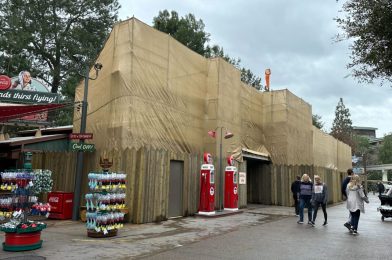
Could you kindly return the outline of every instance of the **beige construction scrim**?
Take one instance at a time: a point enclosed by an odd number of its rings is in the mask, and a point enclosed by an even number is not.
[[[162,149],[177,153],[188,154],[200,154],[206,151],[216,155],[219,151],[219,142],[207,135],[208,131],[221,127],[233,133],[234,137],[223,142],[223,155],[236,154],[238,162],[242,160],[241,153],[242,148],[269,155],[272,163],[283,165],[311,165],[325,167],[343,172],[351,166],[351,148],[312,126],[312,106],[286,89],[267,92],[259,91],[241,82],[239,70],[220,58],[208,59],[192,51],[167,34],[160,32],[136,19],[132,18],[115,25],[96,61],[104,65],[97,81],[89,81],[87,128],[87,132],[94,133],[94,141],[99,156],[109,151],[141,148]],[[81,101],[83,97],[83,81],[76,89],[75,101]],[[80,112],[75,109],[74,124],[74,132],[78,131],[80,124]],[[270,87],[274,88],[273,79]]]

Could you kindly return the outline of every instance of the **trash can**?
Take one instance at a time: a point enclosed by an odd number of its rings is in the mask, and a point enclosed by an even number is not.
[[[51,209],[50,213],[48,217],[48,218],[53,219],[61,219],[63,220],[72,218],[73,204],[73,193],[71,192],[67,192],[57,191],[55,192],[50,192],[48,195],[48,201],[50,205]]]

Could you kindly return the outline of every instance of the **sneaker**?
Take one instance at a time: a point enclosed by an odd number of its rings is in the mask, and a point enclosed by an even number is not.
[[[297,214],[294,216],[299,217],[299,215]]]
[[[323,226],[327,226],[328,225],[327,221],[324,221]]]
[[[305,222],[298,220],[300,221],[297,221],[298,224],[303,224]]]
[[[312,221],[308,221],[308,225],[310,225],[314,227],[315,223]]]
[[[358,234],[357,230],[353,230],[352,233],[353,235],[357,235]]]
[[[345,224],[344,222],[344,226],[350,231],[351,230],[351,226],[350,223],[346,222]]]

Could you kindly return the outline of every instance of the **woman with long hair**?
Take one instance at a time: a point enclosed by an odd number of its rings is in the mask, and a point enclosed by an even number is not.
[[[353,235],[357,235],[358,224],[360,216],[360,212],[365,213],[364,202],[369,203],[368,199],[364,193],[360,178],[358,175],[353,175],[350,181],[347,186],[346,190],[347,196],[347,208],[350,212],[351,216],[351,226],[350,231]]]

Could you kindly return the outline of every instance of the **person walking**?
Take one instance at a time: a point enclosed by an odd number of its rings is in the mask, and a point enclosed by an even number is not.
[[[301,177],[299,176],[297,176],[295,181],[291,184],[291,189],[294,202],[295,209],[295,213],[298,218],[299,214],[299,195],[300,191]]]
[[[384,193],[385,189],[385,188],[382,182],[378,182],[377,185],[378,193],[379,191],[379,196],[380,196]]]
[[[312,194],[313,184],[310,180],[309,176],[307,174],[303,174],[300,185],[300,193],[299,197],[300,201],[300,206],[299,215],[300,219],[296,222],[299,224],[303,224],[304,216],[304,208],[306,207],[308,210],[308,224],[310,225],[314,225],[313,221],[312,220],[312,207],[310,202],[312,197]]]
[[[365,195],[360,181],[360,177],[357,175],[353,175],[351,179],[351,180],[347,186],[346,192],[347,194],[347,208],[350,212],[351,216],[351,224],[350,231],[353,235],[357,235],[358,225],[360,217],[360,212],[365,213],[364,202],[369,203],[368,199]]]
[[[312,221],[314,226],[317,216],[318,208],[321,206],[324,216],[324,221],[323,226],[325,226],[328,224],[327,221],[327,214],[326,207],[328,199],[328,191],[327,186],[325,183],[321,182],[321,177],[317,175],[316,174],[314,178],[315,182],[313,186],[312,199],[311,198],[313,209],[313,219]]]
[[[347,171],[347,175],[345,179],[343,181],[341,186],[342,198],[343,200],[347,200],[347,196],[346,189],[348,184],[351,180],[352,175],[353,173],[352,169],[348,169]],[[351,215],[350,213],[348,219],[344,224],[344,225],[349,231],[351,227]]]

